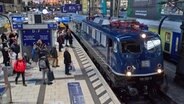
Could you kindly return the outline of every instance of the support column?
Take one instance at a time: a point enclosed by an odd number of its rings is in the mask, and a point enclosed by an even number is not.
[[[110,16],[113,17],[118,17],[119,15],[120,4],[120,0],[111,0],[111,5]]]
[[[181,46],[179,48],[179,61],[176,68],[176,72],[175,79],[174,78],[175,82],[176,82],[181,85],[184,86],[184,70],[183,66],[184,62],[184,36],[183,38],[184,34],[184,14],[183,17],[182,25],[180,26],[181,30],[181,38],[180,36],[181,40]]]

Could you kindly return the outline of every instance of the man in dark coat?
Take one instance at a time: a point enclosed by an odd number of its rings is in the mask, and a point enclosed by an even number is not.
[[[69,53],[67,48],[66,47],[64,53],[64,57],[65,71],[66,76],[67,75],[71,75],[69,72],[69,68],[72,61],[71,62],[71,57],[70,53]]]
[[[18,55],[20,51],[20,45],[16,42],[18,41],[14,41],[12,45],[11,44],[11,49],[14,50],[12,51],[16,53],[16,60],[18,57]]]
[[[71,34],[72,34],[71,30],[69,28],[67,32],[67,33],[70,46],[71,47],[73,47],[72,43],[73,45],[73,38]]]
[[[15,37],[14,33],[10,33],[9,38],[9,46],[12,47],[10,46],[14,43]]]
[[[1,38],[3,47],[8,47],[7,43],[8,41],[7,37],[5,33],[2,33]]]
[[[3,62],[5,66],[9,66],[10,64],[10,59],[8,51],[8,47],[4,47],[1,51],[2,51],[3,61]]]
[[[61,52],[61,48],[63,48],[63,45],[62,45],[64,41],[64,35],[61,35],[65,33],[60,33],[58,37],[57,36],[57,41],[59,44],[59,52]]]

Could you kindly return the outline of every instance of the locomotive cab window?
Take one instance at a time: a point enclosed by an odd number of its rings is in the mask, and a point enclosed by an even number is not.
[[[140,45],[141,44],[135,41],[123,41],[121,42],[122,48],[122,53],[137,53],[141,52]]]

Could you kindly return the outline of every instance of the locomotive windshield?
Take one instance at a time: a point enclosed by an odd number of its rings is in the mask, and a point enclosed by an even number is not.
[[[161,42],[159,38],[153,38],[146,40],[144,43],[145,48],[149,51],[154,51],[159,45],[160,47]]]
[[[137,53],[141,52],[140,45],[141,44],[135,41],[125,40],[127,41],[123,41],[122,44],[122,52],[125,53],[129,52],[133,53]]]

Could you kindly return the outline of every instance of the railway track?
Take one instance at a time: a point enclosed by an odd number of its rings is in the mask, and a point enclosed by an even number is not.
[[[120,91],[114,91],[116,95],[121,102],[121,103],[128,104],[178,104],[175,102],[170,98],[163,92],[162,91],[158,91],[153,94],[141,96],[139,95],[140,96],[131,97],[127,97],[126,95],[126,98],[122,96],[124,94],[120,93]]]

